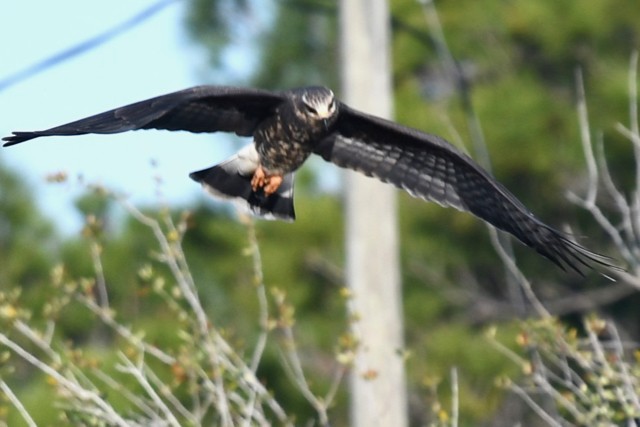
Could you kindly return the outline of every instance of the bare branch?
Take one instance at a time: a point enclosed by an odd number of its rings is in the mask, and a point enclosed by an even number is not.
[[[37,425],[26,409],[22,403],[13,392],[9,386],[4,381],[0,380],[0,389],[14,406],[18,411],[21,416],[25,422],[29,427],[37,427]]]
[[[135,364],[124,354],[120,352],[119,357],[123,364],[117,368],[122,372],[129,374],[134,377],[137,382],[145,391],[155,405],[156,408],[161,411],[164,416],[164,420],[174,427],[180,427],[180,423],[175,417],[169,408],[161,398],[147,379],[143,362],[143,357],[140,357],[140,361]]]
[[[127,421],[120,416],[97,392],[90,390],[84,388],[75,382],[68,379],[52,367],[34,356],[9,338],[4,334],[0,333],[0,343],[4,345],[10,349],[24,360],[40,370],[54,379],[56,383],[63,387],[79,399],[93,403],[98,410],[112,423],[119,426],[126,427],[130,425]]]
[[[584,202],[585,207],[588,209],[595,204],[597,196],[599,178],[597,165],[592,147],[593,147],[590,134],[587,107],[584,90],[584,86],[581,68],[578,68],[575,73],[577,93],[578,95],[577,106],[581,141],[586,162],[588,175],[588,192]]]

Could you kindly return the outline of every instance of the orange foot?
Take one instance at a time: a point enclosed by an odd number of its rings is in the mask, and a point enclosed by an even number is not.
[[[253,191],[257,191],[258,189],[262,188],[266,196],[269,196],[275,193],[283,181],[283,176],[275,174],[276,175],[270,175],[266,173],[264,169],[259,165],[255,171],[251,181],[251,184]]]

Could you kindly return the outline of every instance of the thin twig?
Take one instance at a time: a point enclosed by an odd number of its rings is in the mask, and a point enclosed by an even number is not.
[[[607,322],[607,329],[611,335],[615,348],[618,357],[617,364],[619,367],[622,381],[625,386],[625,396],[631,401],[635,414],[640,414],[640,396],[638,396],[638,385],[631,382],[634,378],[636,383],[638,382],[638,378],[632,375],[627,364],[624,360],[624,351],[618,331],[615,325],[611,322]]]
[[[145,391],[154,403],[157,409],[161,411],[164,416],[164,420],[174,427],[180,427],[180,423],[175,417],[172,412],[147,379],[142,357],[140,357],[140,361],[138,364],[134,364],[124,353],[119,353],[119,356],[123,364],[117,368],[124,373],[130,374]]]
[[[91,402],[102,411],[111,423],[122,427],[126,427],[130,424],[118,414],[97,392],[86,389],[63,376],[56,370],[31,354],[9,338],[4,334],[0,333],[0,343],[6,346],[23,359],[32,365],[51,377],[60,385],[66,389],[79,399]]]
[[[284,345],[280,347],[281,357],[285,371],[293,382],[296,384],[299,390],[305,398],[314,408],[318,414],[321,425],[324,426],[328,425],[327,405],[312,392],[304,374],[301,364],[299,356],[295,349],[293,333],[289,326],[281,328],[284,335]]]
[[[261,330],[251,358],[250,367],[253,372],[257,371],[261,359],[267,342],[269,327],[268,323],[269,319],[268,305],[263,273],[261,254],[257,239],[255,227],[255,223],[252,218],[246,216],[242,216],[244,223],[247,229],[249,244],[249,250],[251,254],[253,262],[254,286],[255,284],[259,307],[259,321]]]
[[[61,363],[60,355],[53,350],[49,344],[49,341],[45,340],[28,325],[21,320],[14,321],[13,327],[24,336],[30,340],[34,344],[50,358],[56,363]]]
[[[189,425],[197,425],[198,421],[190,411],[179,401],[177,397],[172,394],[170,386],[164,383],[155,373],[147,363],[142,366],[143,372],[151,385],[155,387],[164,398],[175,410],[180,415],[186,419]]]
[[[336,370],[330,387],[328,391],[324,396],[323,401],[326,407],[330,406],[334,400],[344,376],[347,371],[347,365],[340,364]]]
[[[577,68],[575,73],[577,94],[577,105],[580,136],[586,162],[588,177],[588,192],[584,202],[587,207],[595,205],[598,187],[598,170],[593,151],[593,146],[589,129],[589,122],[581,68]]]
[[[98,295],[98,301],[100,306],[104,308],[109,308],[109,301],[101,255],[100,255],[102,250],[101,246],[96,240],[91,240],[90,245],[90,252],[93,264],[93,268],[96,276],[96,284]]]
[[[111,328],[131,345],[137,348],[140,352],[152,355],[164,364],[171,365],[175,363],[176,359],[172,356],[156,347],[142,340],[138,337],[128,328],[116,321],[110,310],[104,308],[97,305],[93,299],[89,298],[82,294],[77,294],[76,299],[86,307],[104,323]]]
[[[511,390],[526,402],[529,407],[534,410],[537,415],[551,427],[563,427],[563,425],[556,420],[550,415],[536,402],[530,397],[529,393],[519,386],[512,383],[509,388]]]
[[[4,381],[0,380],[0,389],[14,406],[18,411],[24,420],[26,424],[30,427],[37,427],[37,425],[27,410],[22,403],[13,392],[9,386]]]
[[[452,409],[451,427],[458,427],[459,417],[459,396],[458,375],[457,368],[452,366],[451,371],[451,379],[452,397],[452,401],[451,405]]]
[[[156,411],[146,403],[144,399],[140,398],[137,394],[133,393],[130,389],[114,379],[112,375],[108,375],[103,371],[99,369],[94,369],[93,373],[99,380],[125,398],[143,412],[151,419],[157,416]]]
[[[499,239],[497,230],[493,226],[488,226],[488,228],[492,243],[502,261],[525,294],[539,316],[547,318],[551,317],[549,312],[539,300],[533,291],[530,283],[526,277],[518,267],[515,261],[502,244]]]

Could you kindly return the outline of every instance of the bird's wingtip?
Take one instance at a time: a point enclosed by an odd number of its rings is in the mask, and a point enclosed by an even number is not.
[[[592,251],[569,238],[564,238],[566,252],[562,253],[556,253],[563,262],[567,266],[579,274],[584,277],[585,274],[581,267],[587,268],[596,272],[608,280],[615,281],[615,279],[608,273],[623,272],[627,270],[617,264],[616,259]]]
[[[2,141],[5,141],[2,147],[7,147],[18,144],[25,141],[35,138],[39,135],[33,132],[22,132],[16,131],[18,132],[11,132],[14,134],[2,138]]]
[[[2,138],[2,141],[4,141],[3,145],[4,147],[12,145],[17,143],[18,142],[14,142],[15,136],[13,135],[11,136],[7,136]]]

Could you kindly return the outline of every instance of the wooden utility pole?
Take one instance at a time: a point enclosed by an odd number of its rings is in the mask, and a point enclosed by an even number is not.
[[[351,394],[351,425],[355,427],[389,426],[402,427],[407,425],[406,391],[403,355],[403,323],[400,278],[398,263],[398,241],[396,203],[396,190],[390,186],[352,172],[346,172],[346,217],[347,279],[352,292],[351,313],[354,318],[353,332],[360,343],[350,380]],[[354,107],[382,117],[390,117],[392,112],[392,94],[390,56],[390,18],[387,0],[340,0],[340,18],[342,61],[342,91],[345,102]]]

